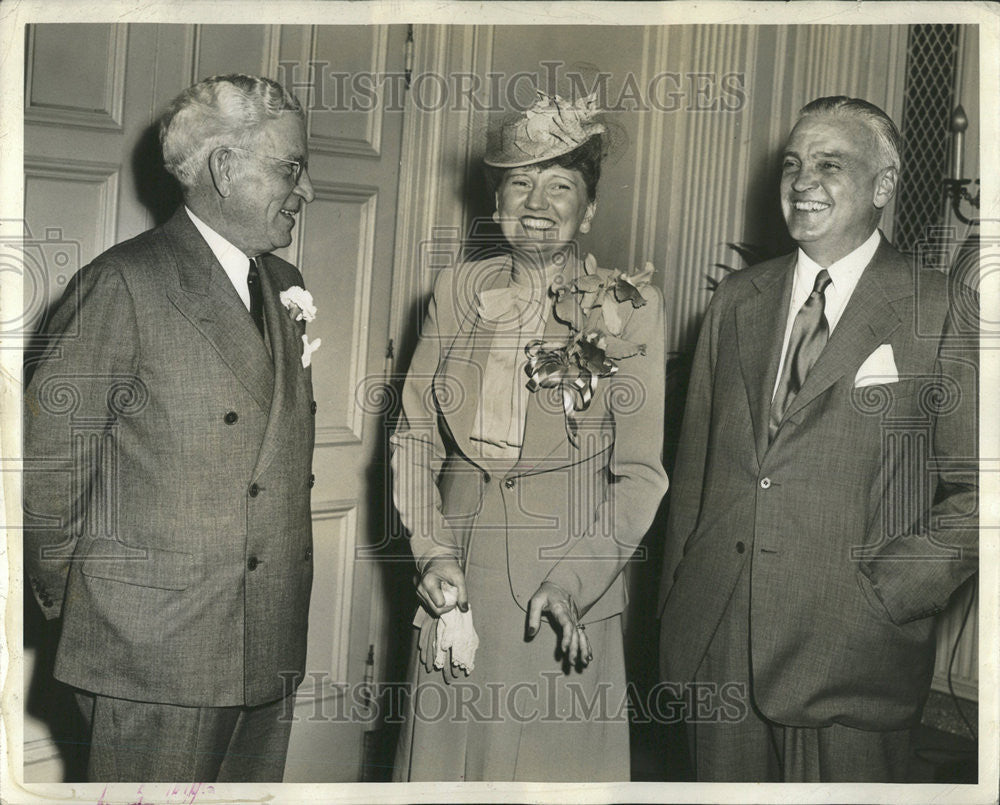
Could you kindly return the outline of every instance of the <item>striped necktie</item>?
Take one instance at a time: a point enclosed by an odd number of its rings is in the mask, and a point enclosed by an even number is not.
[[[797,314],[793,324],[781,377],[770,409],[769,428],[769,441],[773,439],[788,408],[794,398],[800,391],[808,373],[820,355],[829,337],[829,329],[825,315],[825,290],[832,280],[826,269],[822,269],[817,275],[812,292]]]

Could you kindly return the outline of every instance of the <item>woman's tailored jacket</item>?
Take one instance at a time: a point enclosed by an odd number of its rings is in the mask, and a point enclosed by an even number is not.
[[[491,325],[477,315],[476,292],[502,286],[508,279],[509,261],[472,262],[443,270],[438,277],[403,390],[402,412],[392,441],[395,503],[407,530],[419,570],[437,556],[453,556],[464,565],[478,538],[506,540],[511,596],[523,610],[542,581],[550,581],[571,594],[586,622],[598,621],[622,611],[627,599],[621,571],[650,525],[668,483],[661,461],[664,381],[664,333],[662,297],[654,287],[643,287],[644,307],[615,302],[625,323],[622,338],[645,345],[645,354],[620,360],[617,374],[600,380],[588,409],[577,414],[579,448],[570,442],[565,425],[562,395],[558,389],[541,389],[529,396],[520,458],[505,471],[495,472],[481,456],[479,443],[470,439],[478,410],[482,376],[493,338]],[[565,343],[571,331],[549,311],[543,340]]]

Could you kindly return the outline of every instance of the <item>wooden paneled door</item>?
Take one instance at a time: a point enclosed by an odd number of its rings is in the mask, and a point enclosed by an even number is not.
[[[407,26],[283,28],[280,45],[280,61],[285,85],[300,85],[299,98],[310,96],[309,129],[310,171],[316,195],[299,225],[288,259],[300,266],[318,307],[317,319],[309,326],[311,338],[322,337],[322,347],[314,355],[317,437],[313,507],[316,576],[311,611],[307,677],[299,692],[285,780],[289,782],[349,782],[363,778],[362,750],[367,711],[359,702],[359,686],[364,680],[369,645],[377,642],[371,622],[374,589],[378,589],[378,563],[361,559],[385,531],[385,438],[382,408],[372,402],[371,390],[380,388],[388,348],[389,308],[404,104],[371,102],[366,92],[345,94],[340,76],[402,75]]]
[[[47,24],[30,27],[26,43],[24,224],[30,232],[24,278],[26,313],[22,326],[28,335],[44,323],[46,312],[74,272],[110,246],[164,221],[180,200],[175,187],[161,169],[155,122],[165,103],[190,84],[213,73],[246,72],[268,75],[291,86],[308,110],[310,173],[317,197],[300,218],[291,246],[281,254],[300,267],[319,311],[309,335],[324,342],[313,358],[317,433],[313,498],[315,573],[306,675],[298,696],[286,774],[288,782],[341,782],[361,779],[365,721],[344,707],[363,680],[371,637],[369,618],[375,564],[354,560],[384,530],[383,413],[364,404],[363,390],[382,374],[388,341],[388,319],[404,104],[370,103],[370,88],[353,104],[336,90],[339,75],[403,74],[406,26],[122,25]],[[78,773],[71,699],[50,679],[51,640],[30,596],[25,598],[25,779],[57,782]],[[3,237],[22,224],[3,221]],[[333,73],[330,92],[320,86]]]

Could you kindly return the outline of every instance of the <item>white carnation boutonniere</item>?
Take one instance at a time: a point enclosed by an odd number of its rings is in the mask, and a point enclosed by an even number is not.
[[[280,301],[288,311],[294,321],[312,322],[315,318],[317,310],[310,292],[299,286],[293,286],[279,293]],[[310,342],[307,335],[302,334],[303,349],[301,360],[303,368],[308,368],[311,363],[312,355],[322,344],[320,337]]]

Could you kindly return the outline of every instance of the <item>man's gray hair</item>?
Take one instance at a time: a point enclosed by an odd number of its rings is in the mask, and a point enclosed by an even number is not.
[[[239,74],[229,74],[207,78],[185,90],[173,100],[160,120],[160,138],[165,167],[187,189],[195,185],[202,170],[207,168],[209,154],[220,146],[247,148],[253,145],[263,123],[290,112],[304,120],[304,113],[298,100],[278,83],[268,78]]]
[[[837,116],[849,116],[864,122],[875,137],[879,158],[879,169],[891,166],[900,169],[901,135],[895,123],[881,108],[865,100],[841,95],[818,98],[804,106],[799,113],[799,120],[806,116],[825,114]]]

